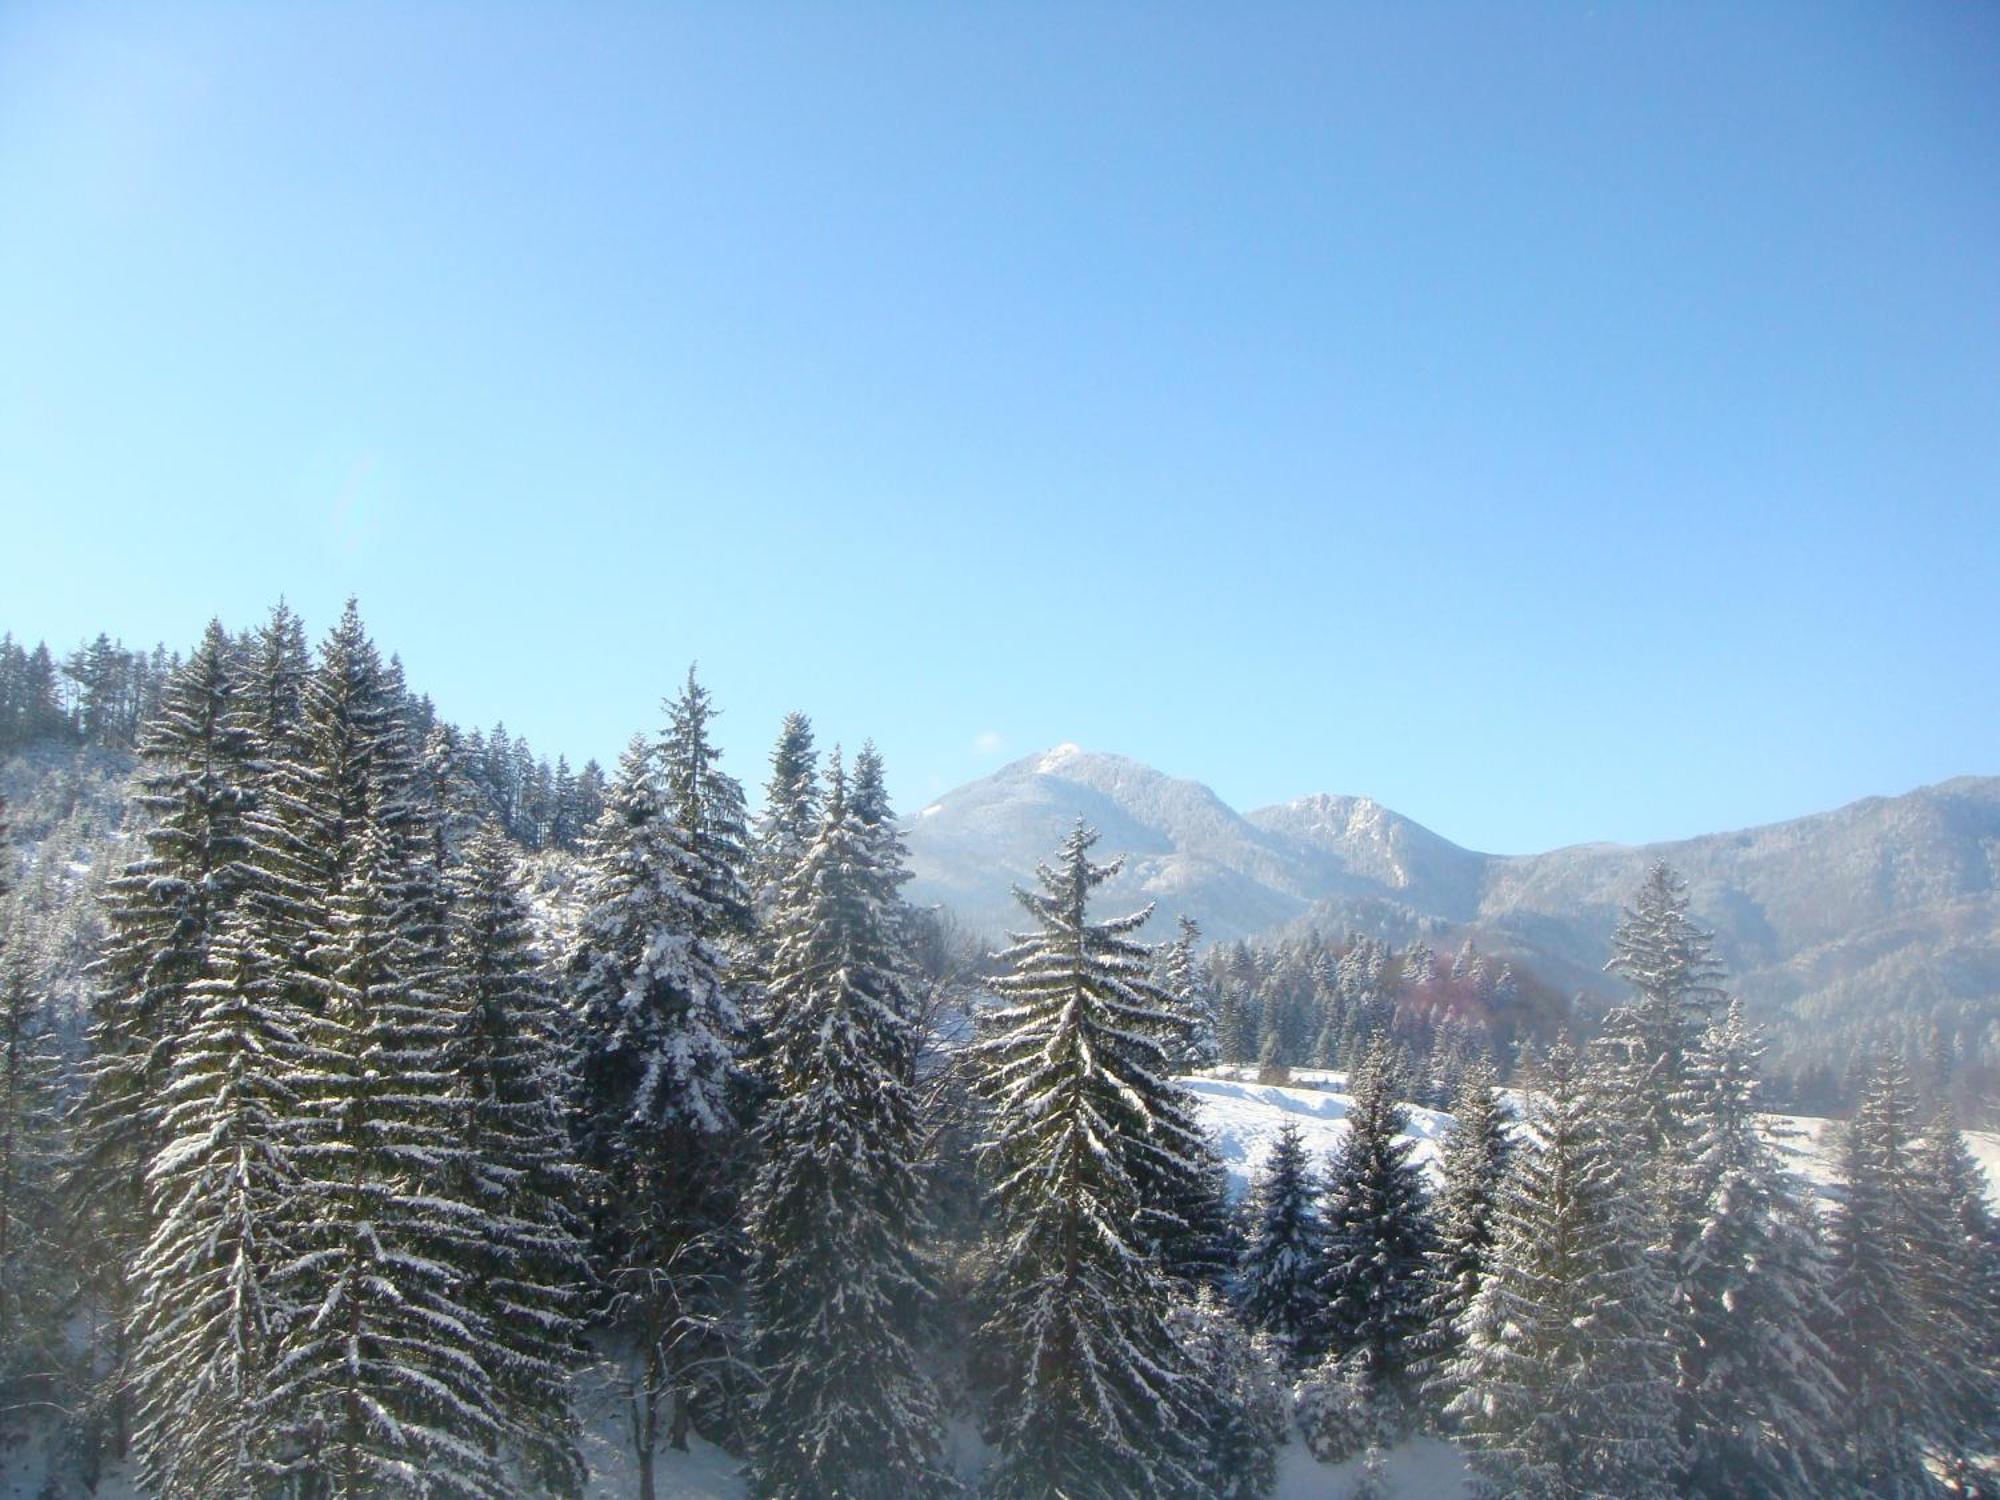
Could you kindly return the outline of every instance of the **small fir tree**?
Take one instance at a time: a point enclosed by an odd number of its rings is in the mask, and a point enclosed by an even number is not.
[[[1322,1239],[1315,1197],[1315,1185],[1298,1128],[1289,1120],[1284,1122],[1265,1166],[1252,1188],[1246,1212],[1247,1242],[1237,1274],[1238,1304],[1248,1325],[1269,1337],[1288,1371],[1297,1369],[1306,1358],[1308,1332],[1315,1320],[1319,1305],[1317,1282],[1321,1264]]]
[[[1461,1356],[1466,1316],[1491,1267],[1499,1201],[1511,1153],[1508,1115],[1499,1098],[1491,1065],[1481,1056],[1468,1063],[1453,1101],[1453,1122],[1439,1148],[1440,1185],[1435,1206],[1437,1237],[1431,1256],[1420,1363],[1436,1409],[1441,1411],[1455,1393],[1449,1374]]]
[[[1354,1078],[1346,1131],[1330,1165],[1321,1214],[1323,1249],[1317,1284],[1320,1304],[1309,1331],[1310,1349],[1353,1369],[1362,1392],[1382,1411],[1384,1431],[1398,1431],[1407,1417],[1429,1289],[1429,1260],[1436,1241],[1421,1171],[1413,1159],[1414,1144],[1407,1136],[1410,1117],[1393,1092],[1396,1074],[1387,1043],[1375,1045]]]
[[[1605,1126],[1603,1094],[1566,1041],[1544,1058],[1527,1124],[1528,1144],[1518,1151],[1501,1196],[1492,1267],[1467,1316],[1463,1352],[1448,1374],[1459,1392],[1448,1408],[1490,1493],[1656,1500],[1667,1495],[1677,1462],[1671,1430],[1672,1373],[1665,1339],[1666,1293],[1647,1249],[1645,1214],[1619,1158],[1621,1136]]]

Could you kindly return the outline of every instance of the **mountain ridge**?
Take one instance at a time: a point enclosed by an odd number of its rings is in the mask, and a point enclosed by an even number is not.
[[[1079,815],[1100,829],[1100,854],[1126,857],[1104,907],[1155,904],[1155,936],[1185,912],[1214,940],[1270,935],[1310,923],[1329,931],[1362,930],[1397,941],[1473,939],[1483,949],[1527,960],[1549,981],[1609,998],[1617,988],[1601,971],[1619,911],[1654,860],[1664,858],[1688,880],[1694,914],[1717,933],[1717,949],[1754,1015],[1848,1032],[1875,1022],[1901,1029],[1927,1022],[1983,1036],[2000,1025],[2000,777],[1962,775],[1893,796],[1876,795],[1784,821],[1647,844],[1582,843],[1524,856],[1471,851],[1370,797],[1322,792],[1238,814],[1202,782],[1172,776],[1131,758],[1064,745],[1016,761],[944,795],[907,823],[915,900],[949,904],[971,928],[996,934],[1013,921],[1010,895]]]

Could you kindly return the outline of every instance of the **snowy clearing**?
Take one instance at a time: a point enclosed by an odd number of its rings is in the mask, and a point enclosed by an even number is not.
[[[1241,1196],[1254,1176],[1260,1173],[1280,1130],[1287,1120],[1297,1126],[1315,1167],[1323,1167],[1346,1133],[1346,1117],[1352,1098],[1342,1090],[1347,1076],[1338,1071],[1294,1069],[1288,1086],[1247,1082],[1251,1069],[1225,1068],[1179,1080],[1198,1098],[1202,1122],[1213,1133],[1229,1173],[1232,1195]],[[1762,1116],[1764,1133],[1788,1167],[1826,1196],[1838,1172],[1838,1122],[1818,1117],[1773,1114]],[[1438,1142],[1452,1122],[1448,1113],[1412,1106],[1410,1137],[1416,1142],[1415,1160],[1435,1175]],[[1989,1193],[2000,1203],[2000,1134],[1965,1130],[1963,1138],[1988,1177]]]

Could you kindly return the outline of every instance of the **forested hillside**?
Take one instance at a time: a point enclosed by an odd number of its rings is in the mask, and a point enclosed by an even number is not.
[[[1630,892],[1660,860],[1681,871],[1752,1018],[1768,1035],[1773,1082],[1788,1102],[1817,1112],[1852,1108],[1868,1058],[1883,1047],[1903,1053],[1918,1071],[1948,1087],[1969,1115],[2000,1111],[2000,778],[1967,777],[1766,827],[1635,848],[1601,843],[1509,857],[1470,851],[1367,797],[1321,794],[1239,815],[1202,783],[1167,775],[1135,759],[1062,745],[947,793],[919,813],[909,828],[917,895],[949,904],[974,925],[998,931],[1008,921],[1009,891],[1070,820],[1083,815],[1131,854],[1114,899],[1157,907],[1152,932],[1164,937],[1178,914],[1194,915],[1212,940],[1262,949],[1336,950],[1357,938],[1455,955],[1467,945],[1573,1001],[1573,1021],[1587,1027],[1631,992],[1604,969],[1604,954]]]
[[[1584,1031],[1560,994],[1480,949],[1353,935],[1202,949],[1196,921],[1150,943],[1145,910],[1105,909],[1121,865],[1101,831],[1072,821],[1018,892],[1014,940],[995,954],[907,896],[911,861],[875,746],[821,747],[804,713],[783,721],[756,806],[715,748],[711,691],[690,672],[608,775],[561,776],[499,733],[476,739],[442,723],[350,607],[317,642],[283,605],[247,632],[214,626],[183,656],[85,651],[48,686],[37,653],[9,647],[12,808],[0,946],[0,1460],[56,1498],[118,1486],[167,1497],[582,1496],[614,1471],[643,1500],[676,1493],[696,1450],[758,1497],[1261,1497],[1307,1473],[1373,1494],[1449,1442],[1494,1495],[1813,1497],[1990,1493],[2000,1446],[2000,1233],[1947,1091],[1888,1048],[1868,1058],[1826,1195],[1787,1167],[1760,1114],[1760,1046],[1680,877],[1659,863],[1628,891],[1602,958],[1632,996]],[[1224,1063],[1280,1083],[1294,1065],[1338,1063],[1342,1130],[1315,1143],[1287,1124],[1250,1173],[1215,1104]]]

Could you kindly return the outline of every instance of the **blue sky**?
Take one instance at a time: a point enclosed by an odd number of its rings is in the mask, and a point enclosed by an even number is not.
[[[754,785],[783,711],[812,712],[824,741],[879,739],[903,807],[1061,739],[1139,756],[1249,807],[1321,789],[1370,794],[1465,844],[1512,852],[1590,838],[1651,839],[1769,820],[2000,764],[2000,10],[1976,5],[1557,6],[14,5],[0,17],[0,626],[62,645],[94,630],[185,643],[210,614],[250,622],[282,591],[320,628],[348,592],[448,715],[607,761],[695,657],[722,704],[731,764]]]

